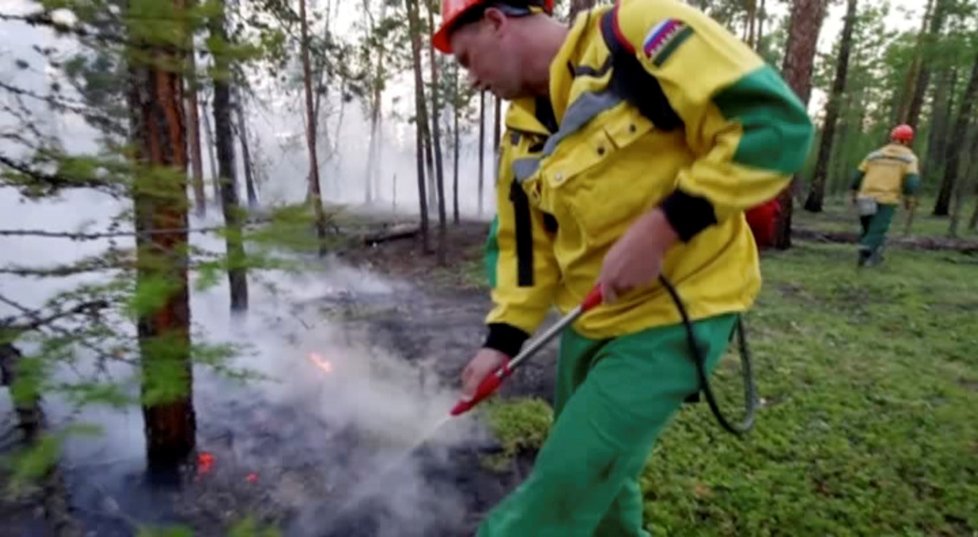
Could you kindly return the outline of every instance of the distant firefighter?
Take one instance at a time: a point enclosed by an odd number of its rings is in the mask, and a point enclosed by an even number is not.
[[[899,125],[891,131],[890,143],[868,155],[860,164],[851,184],[852,199],[858,210],[862,229],[858,252],[858,263],[859,267],[876,265],[883,261],[882,254],[884,242],[898,204],[902,199],[906,210],[912,210],[916,203],[915,196],[920,186],[918,159],[910,147],[914,136],[914,130],[908,125]]]

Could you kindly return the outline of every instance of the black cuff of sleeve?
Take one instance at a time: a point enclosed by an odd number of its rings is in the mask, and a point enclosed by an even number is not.
[[[660,206],[670,224],[676,232],[682,242],[687,242],[708,227],[717,223],[714,208],[710,202],[704,198],[690,195],[677,189],[666,198]]]
[[[485,342],[484,347],[493,349],[503,353],[512,358],[518,354],[522,346],[529,337],[529,334],[520,329],[508,324],[502,323],[492,323],[488,325],[489,331]]]

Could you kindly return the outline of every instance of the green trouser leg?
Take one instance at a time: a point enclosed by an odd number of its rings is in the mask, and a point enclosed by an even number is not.
[[[894,204],[878,204],[877,211],[869,220],[868,225],[864,224],[865,230],[860,240],[860,250],[865,252],[867,257],[877,252],[884,243],[885,237],[892,222],[897,206]]]
[[[685,328],[680,324],[648,330],[604,342],[589,340],[569,329],[562,336],[558,361],[554,424],[529,477],[494,509],[479,528],[478,537],[648,537],[642,526],[642,498],[637,480],[656,439],[687,397],[699,388],[695,365],[688,349]],[[707,354],[707,368],[711,372],[727,347],[737,316],[731,314],[695,322],[696,335]]]

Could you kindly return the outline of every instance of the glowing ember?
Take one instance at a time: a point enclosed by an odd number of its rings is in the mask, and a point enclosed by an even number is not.
[[[246,479],[249,483],[256,483],[258,480],[258,474],[254,472],[252,472],[247,474]]]
[[[313,352],[308,355],[309,360],[314,364],[325,372],[330,374],[333,370],[333,364],[327,360],[321,355],[317,353]]]
[[[197,461],[197,471],[198,475],[206,474],[210,472],[213,466],[214,462],[214,457],[211,453],[207,452],[202,452],[198,454]]]

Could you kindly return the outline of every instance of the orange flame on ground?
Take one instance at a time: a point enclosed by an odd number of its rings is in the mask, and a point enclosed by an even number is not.
[[[321,355],[317,353],[313,352],[308,354],[308,358],[312,363],[327,373],[331,373],[333,371],[333,367],[332,363],[327,360]]]
[[[208,452],[202,452],[198,454],[197,463],[197,471],[198,475],[202,475],[207,474],[212,470],[215,460],[214,456]]]

